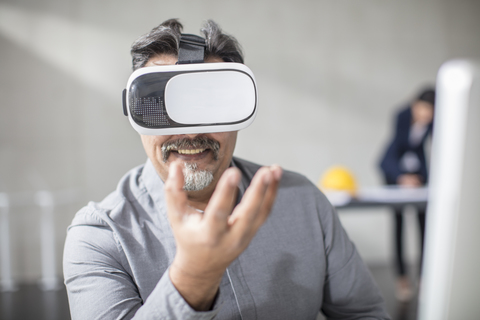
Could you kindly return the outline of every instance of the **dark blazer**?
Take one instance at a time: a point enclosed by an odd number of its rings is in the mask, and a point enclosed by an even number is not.
[[[428,180],[428,176],[427,167],[424,150],[424,145],[427,137],[432,131],[432,124],[430,124],[422,139],[422,141],[417,147],[412,147],[409,142],[409,134],[412,121],[411,107],[409,105],[398,113],[396,117],[396,123],[395,134],[393,140],[389,145],[381,161],[380,166],[384,174],[385,178],[387,184],[396,184],[398,176],[409,172],[403,171],[400,165],[400,160],[405,153],[409,151],[415,153],[420,161],[420,167],[418,171],[413,173],[420,175],[423,179],[425,184]]]

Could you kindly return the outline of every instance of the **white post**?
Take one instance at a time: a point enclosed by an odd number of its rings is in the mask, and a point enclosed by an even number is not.
[[[42,270],[42,277],[40,281],[41,289],[45,291],[52,290],[56,290],[60,288],[59,281],[56,274],[56,268],[55,241],[54,218],[53,214],[54,212],[54,203],[53,194],[48,191],[44,190],[42,191],[38,191],[35,195],[35,202],[40,207],[41,215],[41,248]]]
[[[6,193],[0,193],[0,258],[1,270],[0,287],[0,291],[15,291],[18,289],[12,277],[11,268],[11,254],[9,228],[9,201],[8,197]]]

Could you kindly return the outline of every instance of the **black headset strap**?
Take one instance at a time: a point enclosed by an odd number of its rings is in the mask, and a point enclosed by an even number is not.
[[[181,34],[179,49],[178,60],[177,64],[204,63],[204,54],[206,46],[205,39],[199,36],[191,34]]]

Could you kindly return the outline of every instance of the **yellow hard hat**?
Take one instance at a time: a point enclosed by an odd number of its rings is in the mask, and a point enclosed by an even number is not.
[[[351,171],[345,167],[336,165],[329,168],[322,176],[319,181],[317,186],[322,190],[327,191],[346,191],[353,195],[356,193],[357,189],[356,179]]]

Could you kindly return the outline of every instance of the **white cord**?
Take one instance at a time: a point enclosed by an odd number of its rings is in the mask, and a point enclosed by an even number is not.
[[[241,319],[243,320],[243,318],[242,314],[238,300],[233,283],[229,273],[228,267],[226,270],[227,274],[228,277],[234,294],[236,302],[240,315]]]

